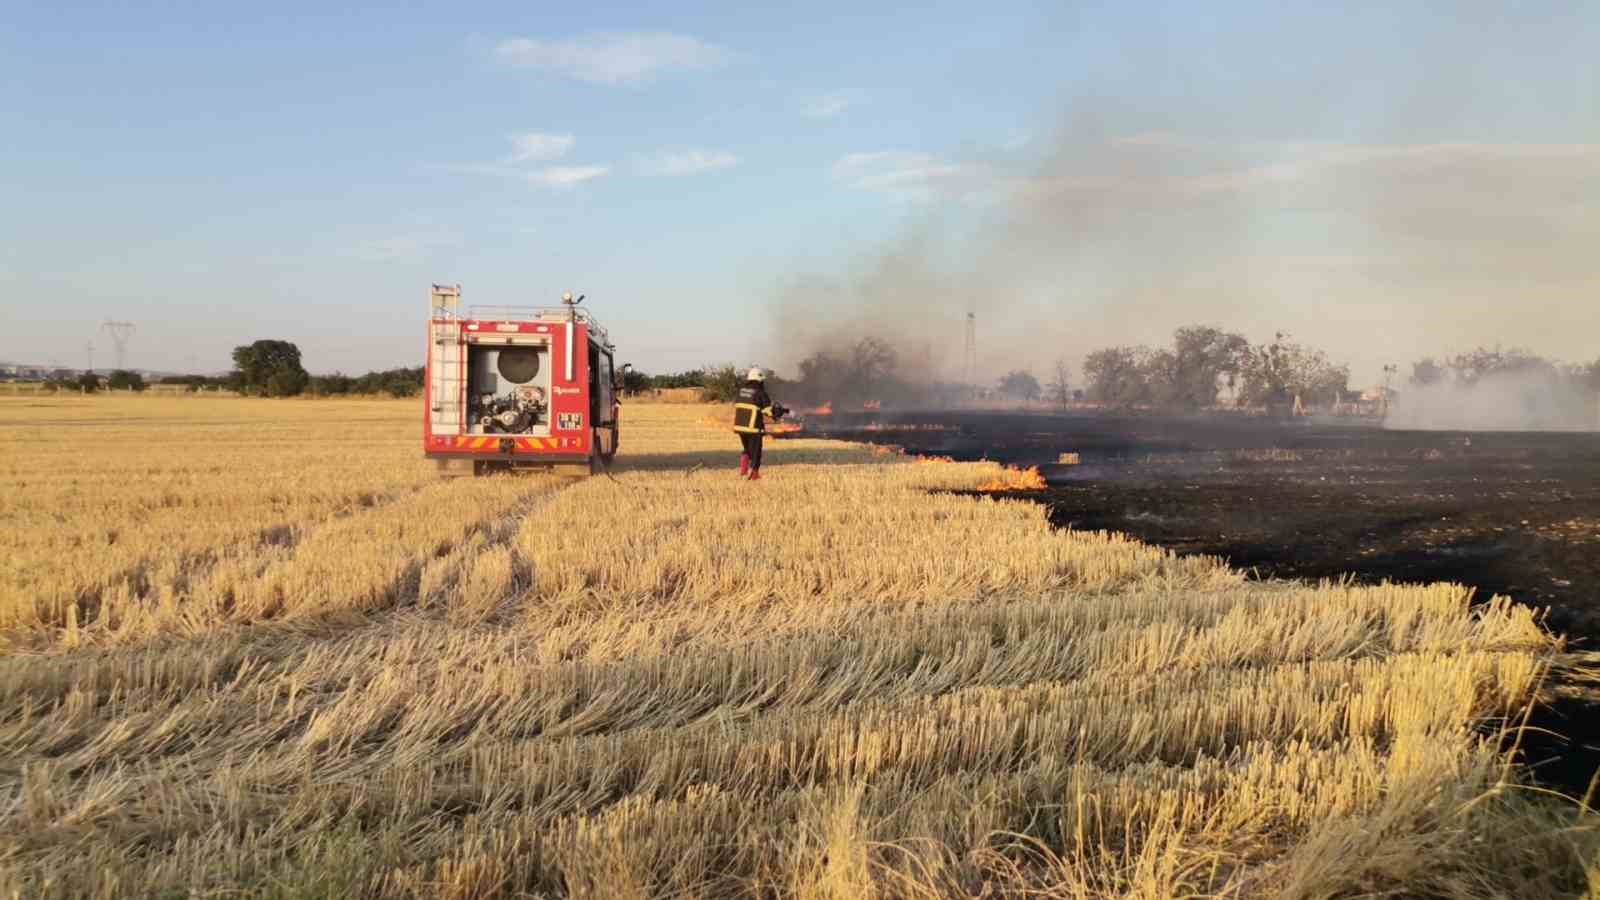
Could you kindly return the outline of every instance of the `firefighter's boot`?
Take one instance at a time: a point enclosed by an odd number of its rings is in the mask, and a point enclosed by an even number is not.
[[[749,474],[750,466],[750,457],[748,453],[741,454],[740,461],[740,476],[745,477]]]
[[[759,469],[752,469],[749,475],[749,480],[754,481],[761,480],[761,475]]]

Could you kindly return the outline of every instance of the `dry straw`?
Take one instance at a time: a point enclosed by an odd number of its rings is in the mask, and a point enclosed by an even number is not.
[[[613,476],[568,486],[540,476],[437,482],[419,457],[414,404],[173,398],[0,398],[0,642],[0,895],[121,897],[166,894],[305,896],[787,897],[1566,896],[1583,892],[1594,845],[1587,817],[1522,787],[1486,726],[1516,719],[1558,645],[1526,610],[1498,601],[1472,609],[1462,588],[1249,583],[1214,560],[1179,557],[1117,536],[1053,531],[1037,505],[970,491],[987,482],[1023,488],[1028,476],[988,464],[919,465],[860,446],[776,441],[761,484],[736,479],[737,444],[704,406],[625,406],[624,454]]]

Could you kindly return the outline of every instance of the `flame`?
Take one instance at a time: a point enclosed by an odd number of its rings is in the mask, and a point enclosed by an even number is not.
[[[932,464],[953,463],[954,459],[949,456],[941,456],[929,455],[927,456],[919,456],[916,461],[919,464]]]
[[[831,416],[833,412],[831,401],[824,401],[821,405],[810,409],[802,410],[801,415],[808,415]]]
[[[998,492],[1036,490],[1043,490],[1048,486],[1036,466],[1023,469],[1003,467],[997,477],[984,482],[977,486],[976,490],[986,492]]]
[[[770,434],[790,434],[800,432],[803,426],[796,423],[775,422],[767,424],[767,432]]]
[[[862,406],[863,410],[877,410],[881,409],[881,401],[877,400],[869,400],[864,402]]]

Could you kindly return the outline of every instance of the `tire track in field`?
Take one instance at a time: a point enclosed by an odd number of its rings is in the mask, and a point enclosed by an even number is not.
[[[520,551],[515,540],[524,522],[571,484],[557,484],[550,489],[526,496],[502,514],[482,522],[475,533],[482,541],[474,542],[472,535],[448,555],[431,560],[421,573],[413,600],[424,609],[440,610],[455,624],[484,623],[501,619],[508,606],[533,586],[533,561]]]
[[[480,545],[505,546],[535,499],[551,494],[558,485],[546,480],[481,479],[470,482],[430,481],[348,504],[311,522],[276,523],[261,529],[231,552],[215,548],[174,560],[142,560],[96,594],[83,598],[53,627],[0,639],[4,643],[37,650],[146,640],[160,634],[201,635],[228,626],[262,624],[288,618],[305,625],[321,619],[355,624],[354,617],[382,609],[416,603],[427,571],[445,569]],[[163,583],[151,576],[156,569],[175,565],[182,576]],[[440,588],[458,579],[436,581]]]
[[[430,483],[413,495],[372,513],[330,522],[303,537],[286,556],[267,565],[255,577],[233,586],[222,598],[221,617],[241,625],[283,618],[300,622],[327,617],[337,619],[415,604],[423,592],[425,571],[449,569],[451,563],[474,554],[480,547],[506,542],[504,520],[518,520],[522,511],[558,486],[547,480],[484,479],[466,483],[447,481]]]

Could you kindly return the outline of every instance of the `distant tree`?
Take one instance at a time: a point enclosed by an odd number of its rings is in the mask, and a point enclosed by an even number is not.
[[[843,384],[846,379],[846,365],[826,352],[819,350],[799,362],[800,383],[808,395],[821,399],[837,398],[843,388]]]
[[[412,368],[401,368],[371,371],[351,381],[349,392],[354,394],[373,395],[385,394],[396,398],[414,396],[422,390],[425,369],[421,366]]]
[[[705,373],[703,369],[696,369],[678,373],[650,376],[649,386],[656,389],[670,389],[696,387],[703,387],[705,379]]]
[[[424,366],[369,371],[364,375],[353,377],[337,372],[329,375],[309,376],[305,391],[316,396],[368,395],[386,395],[397,398],[416,396],[422,390],[425,374]]]
[[[620,370],[620,377],[623,393],[628,394],[637,394],[650,388],[653,379],[648,375],[635,369],[628,368]]]
[[[1278,332],[1272,343],[1253,349],[1251,359],[1246,371],[1239,397],[1240,402],[1250,404],[1285,404],[1292,401],[1293,361],[1289,358],[1293,351],[1284,333]]]
[[[294,396],[303,392],[305,383],[308,379],[301,379],[292,372],[284,371],[278,371],[268,376],[266,383],[261,392],[264,396],[275,397]]]
[[[1142,398],[1141,402],[1165,409],[1184,407],[1181,397],[1182,384],[1178,369],[1179,365],[1176,353],[1171,350],[1140,347],[1134,352]]]
[[[1270,344],[1253,348],[1242,379],[1239,395],[1240,402],[1254,404],[1289,404],[1297,395],[1304,403],[1332,402],[1348,388],[1348,367],[1333,365],[1322,352],[1303,347],[1288,340],[1288,335],[1278,332]]]
[[[999,392],[1006,396],[1030,402],[1037,399],[1041,393],[1041,387],[1034,375],[1025,370],[1015,370],[1003,376],[999,381],[998,386]]]
[[[1064,359],[1058,358],[1052,365],[1051,379],[1046,386],[1046,399],[1057,404],[1064,409],[1068,406],[1072,399],[1072,391],[1070,387],[1070,368]]]
[[[1445,369],[1431,357],[1412,363],[1412,373],[1409,379],[1410,384],[1415,387],[1422,387],[1437,383],[1442,380],[1445,374]]]
[[[741,373],[732,364],[708,368],[705,372],[700,386],[702,399],[707,402],[732,402],[736,397],[738,389],[743,380]]]
[[[112,390],[126,390],[143,392],[146,388],[146,383],[140,373],[127,370],[115,370],[108,376],[107,387]]]
[[[78,378],[76,382],[76,387],[81,391],[85,393],[93,393],[99,390],[100,386],[99,377],[92,372],[84,372]]]
[[[1083,366],[1087,397],[1092,401],[1113,406],[1131,406],[1148,401],[1148,389],[1140,363],[1141,352],[1139,348],[1125,346],[1108,348],[1092,352],[1087,356]]]
[[[1161,381],[1153,383],[1158,387],[1158,401],[1161,405],[1190,411],[1215,405],[1220,389],[1234,387],[1249,358],[1250,343],[1242,336],[1209,326],[1190,326],[1175,330],[1170,354],[1161,359]]]
[[[1600,358],[1580,367],[1577,377],[1579,382],[1591,392],[1600,394]]]
[[[395,398],[405,398],[417,396],[421,393],[423,385],[423,371],[420,367],[414,370],[405,369],[395,370],[384,380],[382,387],[383,392]]]
[[[205,380],[203,376],[195,375],[167,375],[159,378],[156,383],[160,385],[177,385],[192,386]]]
[[[278,340],[258,340],[249,345],[235,348],[232,355],[242,392],[268,396],[291,396],[303,392],[309,383],[309,376],[302,364],[299,348],[291,342]]]
[[[1524,349],[1516,348],[1505,350],[1480,347],[1449,358],[1445,364],[1454,374],[1455,380],[1470,386],[1488,375],[1511,373],[1537,373],[1554,375],[1558,367],[1554,362]]]
[[[852,347],[850,355],[851,375],[857,389],[866,394],[873,394],[896,369],[898,362],[897,354],[887,342],[879,338],[869,336],[861,339]]]
[[[339,396],[351,393],[355,380],[351,377],[337,372],[331,375],[313,376],[308,379],[307,392],[316,396]]]
[[[785,387],[792,388],[790,396],[803,397],[812,402],[827,402],[850,403],[872,400],[881,401],[899,396],[921,395],[931,386],[921,385],[915,388],[900,378],[897,372],[900,361],[899,355],[886,340],[868,335],[838,351],[818,350],[799,362],[800,380]]]

